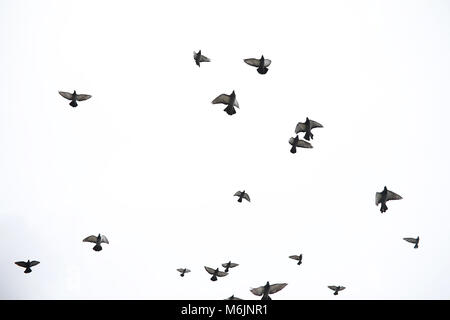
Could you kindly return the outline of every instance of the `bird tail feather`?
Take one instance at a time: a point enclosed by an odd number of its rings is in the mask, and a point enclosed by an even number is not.
[[[95,251],[101,251],[102,249],[101,245],[98,245],[96,244],[93,249]]]
[[[75,100],[72,100],[70,103],[71,106],[73,107],[77,107],[78,104],[77,103]]]

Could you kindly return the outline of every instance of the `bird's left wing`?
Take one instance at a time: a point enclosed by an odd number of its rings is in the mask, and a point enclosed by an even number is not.
[[[101,237],[101,241],[102,243],[106,243],[109,244],[109,242],[106,236],[102,235]]]
[[[19,262],[15,262],[16,265],[26,268],[27,266],[26,262],[22,261],[17,261]]]
[[[88,99],[92,97],[91,95],[85,94],[78,94],[76,100],[79,101],[83,101]]]
[[[417,239],[413,238],[404,238],[402,239],[408,242],[413,243],[415,244],[417,241]]]
[[[306,127],[305,123],[300,122],[296,125],[295,132],[296,134],[300,132],[306,132]]]
[[[321,128],[324,126],[319,123],[315,121],[311,120],[310,121],[310,127],[311,129],[316,128]]]
[[[212,104],[228,104],[230,101],[230,96],[225,94],[221,94],[212,101]]]
[[[259,286],[261,287],[255,288],[250,289],[251,292],[255,295],[259,296],[263,295],[264,291],[264,286]]]
[[[386,200],[399,200],[403,198],[399,195],[393,192],[388,190],[387,193]]]
[[[264,67],[268,67],[271,63],[271,60],[269,59],[264,59]]]
[[[200,62],[210,62],[211,60],[205,56],[201,55],[200,58]]]
[[[279,284],[274,284],[270,285],[269,294],[273,294],[281,290],[288,285],[286,284],[288,283],[281,283]]]
[[[245,60],[243,61],[249,65],[256,67],[259,67],[259,59],[251,58],[247,59],[243,59]]]
[[[67,92],[59,91],[59,94],[63,97],[69,100],[72,100],[73,96],[72,94]]]
[[[246,192],[243,196],[243,198],[244,198],[248,201],[250,202],[250,198],[248,194]]]
[[[299,260],[301,258],[297,255],[292,255],[288,257],[295,260]]]
[[[297,145],[297,147],[308,148],[313,148],[313,147],[309,142],[302,140],[298,140]]]
[[[215,269],[213,269],[209,267],[205,267],[207,266],[204,267],[206,271],[210,274],[214,274],[215,273]]]
[[[97,237],[93,235],[89,236],[84,239],[83,238],[83,242],[89,242],[96,243],[97,241]]]
[[[38,265],[40,262],[38,261],[31,261],[30,265],[31,267],[34,266]]]
[[[233,268],[239,265],[240,264],[235,263],[231,263],[229,267],[232,268]]]

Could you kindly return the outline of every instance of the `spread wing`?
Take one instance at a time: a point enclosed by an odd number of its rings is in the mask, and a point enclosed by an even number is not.
[[[273,294],[281,290],[286,286],[287,286],[287,283],[282,283],[280,284],[274,284],[270,285],[269,294]]]
[[[413,243],[415,243],[413,244],[417,243],[417,239],[413,238],[404,238],[402,239],[408,242]]]
[[[248,194],[246,193],[244,193],[243,198],[250,202],[250,198]]]
[[[302,140],[298,140],[297,145],[297,147],[306,148],[313,148],[313,147],[309,142]]]
[[[310,127],[311,129],[316,128],[321,128],[324,126],[319,123],[315,121],[311,120],[310,121]]]
[[[259,296],[263,295],[264,291],[264,286],[259,286],[261,287],[255,288],[250,289],[251,292],[255,295]]]
[[[217,273],[218,278],[219,277],[223,277],[227,275],[229,274],[227,272],[219,271]]]
[[[237,191],[234,195],[235,196],[239,196],[243,193],[241,191]]]
[[[30,266],[32,267],[37,265],[41,262],[37,261],[31,261]]]
[[[17,261],[19,262],[15,262],[15,264],[21,267],[27,268],[25,267],[27,267],[26,262],[22,261]]]
[[[346,288],[342,286],[341,286],[337,289],[340,291],[344,290]]]
[[[193,58],[196,59],[198,52],[197,54],[194,50],[193,54]]]
[[[267,67],[271,64],[271,60],[269,59],[264,59],[264,66]]]
[[[101,243],[105,243],[109,244],[109,242],[106,236],[102,235],[101,238]]]
[[[91,95],[83,94],[78,94],[76,100],[79,101],[83,101],[88,99],[92,97]]]
[[[234,295],[230,297],[224,300],[243,300],[243,299],[236,297]]]
[[[72,100],[73,99],[73,95],[72,94],[67,92],[59,91],[59,94],[63,97],[69,100]]]
[[[209,267],[206,267],[205,265],[205,269],[208,273],[213,275],[215,273],[215,269],[213,269]]]
[[[296,134],[300,132],[306,132],[306,127],[305,123],[299,122],[296,127],[295,130],[295,132]]]
[[[378,192],[376,192],[375,203],[377,206],[379,206],[377,205],[381,202],[382,194],[383,193]]]
[[[88,237],[83,240],[83,242],[89,242],[96,243],[97,241],[97,237],[93,235],[92,235]]]
[[[177,271],[181,273],[185,270],[182,268],[178,268]],[[187,271],[186,270],[186,272],[187,272]]]
[[[199,62],[210,62],[211,60],[205,56],[201,55],[199,60],[201,61]]]
[[[328,286],[328,288],[335,291],[336,289],[337,291],[337,287],[335,286]]]
[[[185,272],[186,273],[192,272],[191,271],[190,269],[186,269]]]
[[[229,267],[232,268],[233,268],[239,265],[240,264],[235,263],[231,263]]]
[[[236,98],[235,97],[234,106],[237,106],[235,107],[239,108],[239,104]]]
[[[390,200],[399,200],[403,198],[399,195],[393,192],[388,190],[387,193],[386,199],[387,201]]]
[[[295,260],[300,260],[300,257],[297,255],[292,255],[288,257]]]
[[[261,60],[253,58],[248,58],[250,59],[244,59],[244,62],[251,66],[258,67],[259,67],[259,61]]]
[[[228,104],[230,101],[230,96],[225,94],[221,94],[212,101],[212,104]]]

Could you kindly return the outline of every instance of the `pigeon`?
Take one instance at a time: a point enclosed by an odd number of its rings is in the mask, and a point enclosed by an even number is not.
[[[229,268],[233,268],[239,265],[240,264],[234,263],[233,264],[230,260],[228,263],[224,263],[221,265],[225,268],[224,272],[228,272],[229,270]]]
[[[386,202],[390,200],[399,200],[403,198],[399,195],[387,189],[386,185],[382,192],[377,192],[376,194],[375,203],[377,207],[380,202],[381,204],[380,212],[383,213],[387,211],[388,207],[386,206]]]
[[[241,202],[243,198],[250,202],[250,198],[248,194],[248,193],[244,192],[246,191],[244,189],[241,193],[241,191],[237,191],[234,195],[234,196],[238,196],[240,198],[236,201]]]
[[[273,294],[281,290],[286,286],[287,286],[287,283],[283,283],[273,284],[271,285],[267,280],[267,283],[263,286],[257,287],[259,288],[254,288],[250,289],[250,290],[253,294],[258,296],[262,296],[261,300],[272,300],[269,295],[269,294]]]
[[[205,266],[206,271],[210,274],[212,274],[211,281],[217,281],[217,277],[223,277],[229,274],[226,272],[219,271],[219,268],[215,269],[208,267]]]
[[[200,63],[203,62],[210,62],[211,60],[205,56],[204,57],[201,53],[201,51],[200,49],[198,53],[197,54],[194,50],[194,59],[196,64],[200,67]]]
[[[268,67],[271,63],[271,60],[267,59],[265,59],[263,55],[262,55],[260,59],[251,58],[247,59],[244,59],[244,62],[251,66],[252,66],[259,68],[257,69],[258,73],[262,74],[266,74],[268,70],[267,66]]]
[[[212,102],[212,104],[226,104],[227,106],[224,110],[228,115],[232,115],[236,113],[235,107],[239,108],[239,105],[236,99],[236,95],[234,89],[231,95],[222,94],[215,98]]]
[[[298,255],[292,255],[288,257],[295,260],[298,260],[298,263],[296,264],[301,265],[302,261],[302,254]]]
[[[178,271],[182,274],[179,275],[182,277],[184,277],[185,273],[187,273],[191,272],[189,269],[185,268],[180,268],[176,270]]]
[[[63,97],[71,101],[69,105],[73,106],[71,107],[76,107],[78,106],[77,101],[83,101],[88,99],[92,97],[91,95],[83,94],[77,94],[75,90],[72,94],[67,92],[59,91],[59,94]]]
[[[21,261],[15,262],[15,264],[21,267],[26,268],[24,272],[25,273],[30,273],[32,272],[31,267],[38,265],[41,262],[37,261],[32,261],[28,260],[27,262]]]
[[[334,291],[334,295],[338,295],[338,292],[343,290],[346,288],[342,286],[328,286],[328,288]]]
[[[295,138],[290,137],[289,143],[293,146],[292,147],[290,150],[290,152],[294,154],[298,151],[296,149],[297,147],[306,148],[313,148],[313,147],[309,142],[302,140],[301,141],[298,136],[297,134]]]
[[[415,244],[414,248],[417,249],[418,247],[419,241],[419,237],[415,238],[403,238],[403,240],[404,240],[411,243]]]
[[[233,295],[228,298],[224,299],[225,300],[243,300],[243,299],[236,297]]]
[[[97,236],[92,235],[84,239],[83,242],[91,242],[96,244],[93,248],[94,251],[101,251],[102,249],[101,243],[105,243],[109,244],[109,242],[106,236],[100,234]]]
[[[313,135],[310,131],[314,128],[323,128],[323,126],[319,123],[315,121],[311,120],[307,117],[305,122],[304,123],[300,122],[297,125],[295,129],[295,133],[297,134],[300,132],[305,132],[304,139],[308,140],[313,139]]]

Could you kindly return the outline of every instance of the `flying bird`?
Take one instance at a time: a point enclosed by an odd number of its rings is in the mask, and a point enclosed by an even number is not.
[[[244,62],[251,66],[252,66],[259,68],[257,69],[258,73],[262,74],[266,74],[268,70],[267,66],[268,67],[271,63],[271,60],[267,59],[265,59],[263,55],[262,55],[260,59],[251,58],[247,59],[244,59]]]
[[[194,50],[194,59],[196,64],[200,67],[200,63],[203,62],[210,62],[211,60],[205,56],[201,54],[201,50],[199,50],[197,54]]]
[[[253,288],[249,290],[253,293],[253,294],[258,296],[262,296],[261,300],[271,300],[269,294],[273,294],[281,290],[286,286],[287,286],[287,283],[283,283],[273,284],[271,285],[267,280],[267,283],[263,286],[257,287],[259,288]]]
[[[67,92],[61,91],[59,91],[59,94],[63,97],[71,101],[69,105],[73,106],[71,107],[76,107],[78,106],[77,101],[83,101],[88,99],[92,97],[91,95],[85,94],[77,94],[75,90],[72,94]]]
[[[189,269],[185,268],[180,268],[176,270],[181,273],[180,276],[183,277],[184,277],[185,273],[187,273],[191,272]]]
[[[292,255],[288,257],[295,260],[299,260],[298,261],[297,265],[301,265],[302,261],[302,254],[298,255]]]
[[[297,125],[295,129],[295,133],[297,134],[300,132],[305,132],[304,139],[308,140],[313,139],[313,135],[311,131],[314,128],[323,128],[323,126],[319,123],[315,121],[311,120],[307,117],[305,122],[304,123],[300,122]]]
[[[215,269],[208,267],[205,266],[205,270],[210,274],[212,275],[211,280],[212,281],[217,281],[217,277],[223,277],[229,274],[226,272],[219,271],[219,268]]]
[[[403,240],[404,240],[411,243],[415,244],[414,248],[417,249],[418,247],[419,241],[419,237],[415,238],[403,238]]]
[[[295,154],[297,151],[297,147],[306,148],[313,148],[313,147],[309,142],[302,140],[301,141],[298,136],[297,134],[295,138],[291,137],[288,143],[292,145],[292,147],[290,150],[291,153]]]
[[[106,236],[100,234],[97,236],[91,235],[84,239],[83,242],[89,242],[97,244],[93,247],[94,252],[95,251],[101,251],[102,249],[101,243],[104,243],[109,244],[109,242]]]
[[[224,299],[225,300],[243,300],[243,299],[236,297],[233,295],[228,298]]]
[[[225,111],[228,115],[232,115],[236,113],[235,107],[239,108],[239,105],[237,100],[236,99],[236,95],[234,89],[233,91],[230,95],[224,94],[222,94],[215,98],[212,102],[212,104],[224,104],[228,106],[222,111]]]
[[[399,195],[387,189],[386,185],[382,192],[376,192],[376,196],[375,201],[376,206],[381,203],[381,205],[380,212],[383,213],[387,211],[388,207],[386,206],[386,202],[390,200],[399,200],[403,198]]]
[[[233,264],[230,260],[228,263],[224,263],[221,265],[225,268],[224,272],[228,272],[229,270],[229,268],[233,268],[239,265],[240,264],[234,263]]]
[[[37,261],[32,261],[28,260],[27,262],[21,261],[15,262],[15,264],[21,267],[26,268],[24,272],[25,273],[30,273],[32,272],[31,267],[38,265],[41,262]]]
[[[240,202],[242,202],[242,199],[245,199],[250,202],[250,198],[248,194],[248,193],[244,192],[246,191],[244,189],[241,193],[241,191],[237,191],[234,195],[234,196],[238,196],[239,197],[237,201]]]
[[[346,288],[342,286],[328,286],[328,288],[334,291],[334,295],[338,295],[338,292],[343,290]]]

